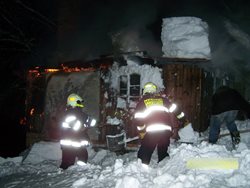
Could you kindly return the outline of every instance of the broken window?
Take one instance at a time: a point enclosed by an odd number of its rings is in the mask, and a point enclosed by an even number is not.
[[[140,87],[140,74],[132,73],[134,74],[126,75],[121,75],[120,78],[120,96],[123,98],[128,102],[131,100],[133,101],[137,101],[139,99],[140,95],[141,88]]]
[[[120,76],[120,96],[123,97],[127,97],[128,89],[128,76],[127,75],[124,75]]]
[[[130,95],[133,99],[134,97],[137,98],[140,96],[140,75],[138,74],[131,74],[130,77]]]

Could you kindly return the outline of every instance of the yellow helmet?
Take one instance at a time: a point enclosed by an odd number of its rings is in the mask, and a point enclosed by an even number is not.
[[[73,93],[69,95],[67,99],[67,105],[73,107],[73,108],[76,107],[84,107],[83,100],[79,95]]]
[[[156,93],[157,89],[157,86],[155,84],[151,82],[147,82],[144,86],[143,93],[144,96],[146,93]]]

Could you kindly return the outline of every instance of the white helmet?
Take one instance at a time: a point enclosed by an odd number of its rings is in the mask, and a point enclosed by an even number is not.
[[[67,99],[67,105],[73,107],[73,108],[76,107],[84,107],[83,100],[79,95],[73,93],[69,95]]]
[[[157,89],[157,87],[154,83],[150,82],[148,82],[144,85],[143,94],[144,95],[148,93],[152,93],[150,94],[156,93]]]

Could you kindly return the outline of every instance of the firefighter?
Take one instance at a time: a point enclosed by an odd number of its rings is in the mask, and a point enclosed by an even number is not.
[[[170,143],[170,139],[173,133],[173,117],[177,118],[183,125],[186,121],[184,113],[180,111],[176,104],[170,102],[167,98],[160,95],[157,91],[157,87],[153,82],[149,82],[145,84],[143,91],[143,95],[136,106],[133,121],[133,125],[136,126],[138,131],[141,142],[141,145],[138,151],[137,156],[141,161],[145,165],[149,165],[153,151],[157,148],[158,158],[158,162],[159,162],[169,155],[168,152],[168,148]]]
[[[88,159],[88,153],[86,148],[89,144],[89,138],[87,132],[87,128],[95,125],[96,121],[88,116],[87,114],[82,111],[83,106],[84,108],[83,99],[78,95],[73,93],[68,96],[67,101],[67,107],[63,119],[61,126],[60,142],[62,151],[62,159],[61,168],[65,169],[72,165],[76,163],[81,166],[86,164]]]
[[[240,111],[244,114],[246,118],[250,118],[250,105],[237,90],[231,88],[227,86],[220,86],[216,91],[212,97],[212,106],[210,123],[209,138],[209,142],[213,144],[215,144],[217,141],[219,137],[221,125],[225,124],[231,135],[232,142],[233,146],[234,146],[240,143],[240,134],[235,123],[235,120],[239,111]]]

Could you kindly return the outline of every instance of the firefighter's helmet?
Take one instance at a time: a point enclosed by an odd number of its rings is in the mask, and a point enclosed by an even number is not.
[[[73,107],[73,108],[76,107],[84,107],[83,100],[80,96],[74,93],[73,93],[69,95],[67,99],[67,105]]]
[[[151,82],[148,82],[144,85],[143,94],[144,95],[149,93],[152,94],[157,92],[157,86],[153,83]]]

